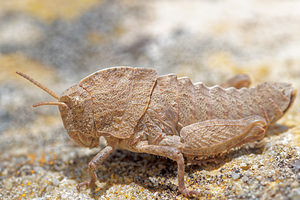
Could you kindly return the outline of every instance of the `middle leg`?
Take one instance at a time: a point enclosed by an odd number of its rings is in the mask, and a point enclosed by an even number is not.
[[[178,173],[178,189],[184,196],[191,197],[194,195],[198,196],[199,194],[200,193],[194,190],[189,190],[185,188],[184,175],[184,159],[183,155],[180,151],[180,150],[174,147],[167,146],[149,145],[147,143],[141,142],[136,145],[138,151],[142,153],[147,153],[161,156],[166,157],[177,162],[178,168],[177,167]]]

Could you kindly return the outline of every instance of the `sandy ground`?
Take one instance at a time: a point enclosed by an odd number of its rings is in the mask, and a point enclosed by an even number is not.
[[[300,1],[253,0],[197,1],[140,1],[54,0],[11,0],[0,2],[0,199],[185,199],[177,190],[176,163],[167,159],[145,154],[139,154],[119,150],[112,154],[97,170],[98,180],[96,190],[84,189],[79,193],[76,189],[77,184],[88,178],[87,165],[92,158],[104,145],[92,150],[80,147],[73,143],[63,127],[57,107],[49,106],[32,109],[31,104],[41,101],[53,100],[49,95],[16,75],[14,71],[21,71],[28,74],[59,94],[89,74],[105,67],[125,65],[140,67],[150,67],[156,69],[160,74],[175,73],[179,76],[189,76],[194,81],[200,81],[212,85],[220,83],[236,74],[249,73],[254,85],[264,81],[278,81],[292,83],[295,88],[300,89]],[[201,190],[201,199],[300,199],[300,101],[298,97],[293,106],[276,127],[269,130],[266,137],[261,141],[231,152],[220,163],[203,166],[186,165],[185,176],[187,187]]]

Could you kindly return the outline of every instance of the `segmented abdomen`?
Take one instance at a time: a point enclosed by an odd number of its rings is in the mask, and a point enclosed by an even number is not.
[[[208,87],[201,83],[197,83],[193,84],[189,78],[179,78],[175,75],[168,75],[158,77],[150,99],[150,103],[144,115],[140,121],[147,129],[148,137],[154,140],[161,137],[162,133],[167,135],[178,134],[181,128],[197,122],[213,119],[240,119],[254,115],[258,115],[266,119],[268,124],[273,122],[280,118],[290,102],[290,99],[285,96],[282,92],[283,89],[292,89],[289,85],[278,83],[263,83],[254,88],[243,88],[239,89],[233,88],[223,88],[219,86]]]
[[[268,82],[261,84],[254,88],[245,88],[237,89],[232,87],[230,88],[223,88],[219,86],[209,87],[206,86],[202,83],[198,83],[192,84],[188,78],[178,78],[178,94],[179,122],[184,126],[200,121],[203,121],[211,119],[239,119],[254,115],[258,115],[265,118],[268,123],[272,123],[277,120],[283,115],[284,111],[288,106],[290,102],[289,98],[285,96],[284,91],[286,89],[291,89],[290,86],[284,83],[270,83]]]

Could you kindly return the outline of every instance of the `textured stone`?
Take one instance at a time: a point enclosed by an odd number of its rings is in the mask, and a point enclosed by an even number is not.
[[[295,88],[300,88],[299,54],[300,50],[300,1],[280,1],[254,2],[250,0],[200,1],[155,1],[150,3],[146,1],[100,1],[88,0],[72,4],[65,0],[57,11],[55,1],[35,1],[30,5],[23,1],[13,0],[0,3],[0,89],[0,199],[176,199],[186,199],[177,192],[176,163],[165,158],[123,151],[117,151],[110,156],[97,171],[98,178],[96,190],[82,189],[80,193],[76,190],[76,185],[88,177],[87,164],[98,151],[105,146],[105,141],[101,142],[99,148],[90,150],[78,146],[71,141],[63,128],[57,108],[51,106],[32,109],[31,104],[41,101],[54,100],[45,93],[16,76],[15,71],[25,72],[59,94],[65,89],[91,73],[108,66],[127,65],[142,67],[154,67],[160,74],[173,73],[183,76],[187,75],[195,81],[201,81],[211,85],[220,83],[238,73],[248,73],[255,84],[265,81],[282,81],[292,83]],[[187,187],[200,190],[203,199],[299,199],[300,177],[299,171],[300,149],[300,98],[297,98],[294,105],[275,127],[269,129],[264,140],[232,152],[223,158],[220,163],[201,166],[187,165],[185,175]]]

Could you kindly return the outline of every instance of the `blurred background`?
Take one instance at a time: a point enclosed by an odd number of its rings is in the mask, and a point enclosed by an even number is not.
[[[31,186],[32,191],[38,190],[40,174],[50,179],[47,170],[51,168],[51,164],[40,166],[42,158],[47,163],[60,154],[61,163],[74,159],[86,151],[73,146],[64,132],[57,108],[50,106],[32,109],[31,104],[41,101],[53,100],[53,98],[14,73],[17,71],[24,72],[59,94],[72,85],[77,83],[86,76],[105,67],[118,66],[149,67],[156,69],[160,75],[171,73],[175,73],[179,76],[189,76],[194,81],[200,81],[210,85],[218,84],[239,73],[249,74],[254,84],[265,81],[274,81],[289,82],[299,89],[300,82],[300,1],[296,0],[279,1],[275,0],[222,0],[190,0],[186,1],[174,0],[139,0],[0,0],[0,7],[0,176],[0,182],[3,181],[0,187],[0,199],[10,194],[10,198],[29,198],[30,189],[27,179],[32,179],[30,183],[36,183],[36,186]],[[299,147],[300,137],[300,126],[299,101],[297,100],[291,111],[281,122],[288,127],[293,127],[293,131],[279,140],[287,140],[294,147]],[[24,175],[15,175],[28,161],[33,161]],[[71,189],[78,180],[77,175],[69,175]],[[12,192],[17,183],[23,191]],[[293,194],[300,195],[299,182]],[[263,189],[254,197],[259,197],[268,190]],[[67,173],[68,166],[62,169],[53,172],[64,171],[64,177]],[[87,163],[90,157],[86,157],[83,166]],[[54,194],[48,191],[40,195]],[[32,174],[30,170],[41,171]],[[278,192],[283,197],[288,194]],[[57,192],[61,192],[54,183]],[[212,197],[220,197],[211,193]],[[237,197],[239,193],[234,190]]]

